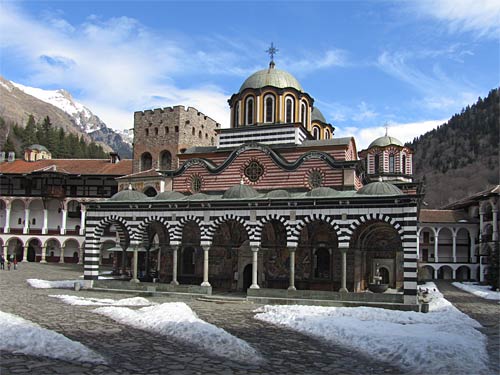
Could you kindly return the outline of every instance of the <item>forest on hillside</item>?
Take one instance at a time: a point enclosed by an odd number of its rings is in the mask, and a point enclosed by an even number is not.
[[[45,146],[51,153],[53,159],[79,159],[83,158],[92,159],[102,159],[107,158],[107,154],[102,147],[98,145],[94,142],[86,143],[83,137],[71,133],[67,133],[61,128],[54,127],[47,115],[41,123],[36,123],[33,116],[30,115],[25,128],[21,127],[16,124],[8,126],[3,118],[0,116],[0,128],[5,129],[10,129],[7,134],[5,142],[1,148],[1,151],[9,152],[13,150],[16,154],[16,158],[22,157],[25,147],[35,144],[39,144]]]
[[[425,195],[424,202],[431,208],[438,208],[472,194],[485,190],[494,185],[499,184],[499,151],[500,103],[499,88],[490,91],[486,99],[478,98],[478,102],[461,110],[461,114],[455,114],[448,122],[429,132],[414,139],[408,146],[415,150],[414,161],[415,179],[424,182]]]

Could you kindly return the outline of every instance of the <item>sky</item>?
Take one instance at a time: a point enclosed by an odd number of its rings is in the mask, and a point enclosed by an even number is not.
[[[129,129],[133,127],[133,111],[178,105],[192,106],[228,128],[229,122],[228,99],[251,73],[269,66],[269,57],[266,51],[272,41],[278,49],[275,59],[276,68],[288,71],[298,79],[302,86],[315,100],[315,105],[336,128],[335,137],[355,136],[360,149],[386,132],[404,141],[409,141],[442,123],[500,84],[500,0],[380,1],[62,1],[1,1],[0,5],[0,74],[5,78],[24,85],[48,89],[64,88],[114,129]]]

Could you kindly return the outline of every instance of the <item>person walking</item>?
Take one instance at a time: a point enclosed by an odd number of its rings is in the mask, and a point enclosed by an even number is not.
[[[4,270],[5,268],[5,259],[3,255],[1,255],[0,260],[0,269]]]
[[[8,271],[10,271],[11,265],[10,259],[8,257],[7,262],[7,267]]]
[[[17,264],[18,260],[17,262],[17,257],[14,257],[13,266],[14,264],[14,270],[18,269],[17,268]]]

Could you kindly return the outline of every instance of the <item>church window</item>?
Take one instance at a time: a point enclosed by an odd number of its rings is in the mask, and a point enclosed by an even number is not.
[[[285,123],[290,123],[294,122],[294,100],[292,97],[288,96],[287,96],[285,100],[285,108],[286,106],[285,115]]]
[[[303,101],[302,100],[301,107],[301,121],[303,126],[306,127],[307,127],[307,106],[305,102]]]
[[[150,153],[148,152],[146,152],[141,155],[141,171],[143,171],[148,170],[152,168],[152,157]]]
[[[407,155],[403,155],[402,158],[402,172],[403,174],[407,174],[406,156]]]
[[[165,127],[165,134],[168,134],[169,132],[169,128],[167,127]]]
[[[254,160],[253,160],[245,167],[244,171],[244,175],[252,182],[256,182],[261,178],[264,173],[264,168],[258,161]]]
[[[248,97],[246,100],[245,110],[246,124],[247,125],[253,125],[254,121],[254,101],[253,97]]]
[[[194,137],[195,133],[195,129],[193,126],[192,130],[192,134]]]
[[[374,173],[378,173],[380,170],[380,155],[378,154],[376,154],[374,158]]]
[[[238,127],[239,125],[240,110],[240,106],[239,102],[238,102],[235,107],[234,114],[234,127]]]
[[[145,135],[148,136],[149,136],[149,129],[145,129]]]
[[[198,135],[201,140],[202,136],[202,131],[200,130],[198,134]]]
[[[193,175],[191,178],[190,188],[192,193],[197,193],[201,191],[202,185],[202,180],[200,176],[198,175]]]
[[[327,129],[325,129],[325,139],[330,139],[330,131]]]
[[[320,138],[320,129],[317,127],[313,127],[313,134],[312,134],[314,139],[319,140]]]
[[[275,116],[275,100],[273,95],[269,94],[267,95],[266,95],[264,99],[265,105],[264,111],[265,111],[264,115],[266,124],[267,123],[272,123],[276,120],[274,120]]]
[[[308,175],[308,183],[310,188],[312,189],[317,188],[322,186],[324,178],[323,174],[320,170],[314,169],[313,171],[312,169]]]
[[[157,137],[159,131],[157,127],[155,129],[154,127],[154,132]]]
[[[390,173],[394,173],[395,171],[395,158],[394,154],[390,154],[389,157],[389,171]]]
[[[160,158],[160,169],[165,170],[167,170],[171,168],[171,163],[172,159],[171,154],[169,151],[166,150],[162,152]]]

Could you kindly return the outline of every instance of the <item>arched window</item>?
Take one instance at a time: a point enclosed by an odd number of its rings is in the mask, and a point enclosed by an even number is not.
[[[406,162],[407,160],[406,155],[403,155],[402,158],[402,174],[407,174],[407,167]]]
[[[155,127],[154,130],[155,135],[158,135],[159,133],[159,131],[157,127]]]
[[[302,101],[301,106],[301,120],[302,124],[306,129],[307,127],[307,107],[306,102]]]
[[[248,125],[253,125],[254,121],[254,98],[249,96],[246,100],[245,105],[245,124]]]
[[[290,123],[294,122],[294,100],[291,96],[287,96],[285,100],[285,121],[286,123]]]
[[[239,126],[240,110],[240,102],[236,103],[234,111],[234,127],[238,127]]]
[[[202,136],[202,131],[200,130],[198,134],[198,135],[201,140]]]
[[[273,95],[269,94],[264,97],[265,108],[264,106],[264,118],[266,123],[273,123],[275,118],[275,99]]]
[[[313,129],[312,134],[314,139],[319,140],[320,138],[320,130],[317,126],[313,127]]]
[[[194,274],[195,268],[195,253],[194,248],[190,247],[187,247],[183,249],[182,256],[182,270],[184,274],[186,274],[190,275]]]
[[[149,129],[145,129],[145,135],[148,136],[149,136]]]
[[[160,158],[160,169],[165,170],[167,170],[171,168],[171,164],[172,160],[171,153],[168,151],[166,150],[162,152]]]
[[[377,153],[374,157],[374,173],[378,173],[380,169],[380,155],[378,154]]]
[[[152,168],[152,157],[150,153],[148,152],[146,152],[141,155],[141,159],[140,170],[143,171],[148,170]]]
[[[389,173],[394,173],[395,171],[395,158],[394,154],[391,153],[389,156]]]
[[[194,137],[195,133],[195,129],[193,126],[192,130],[192,134]]]
[[[325,129],[325,139],[330,139],[330,131],[327,129]]]

